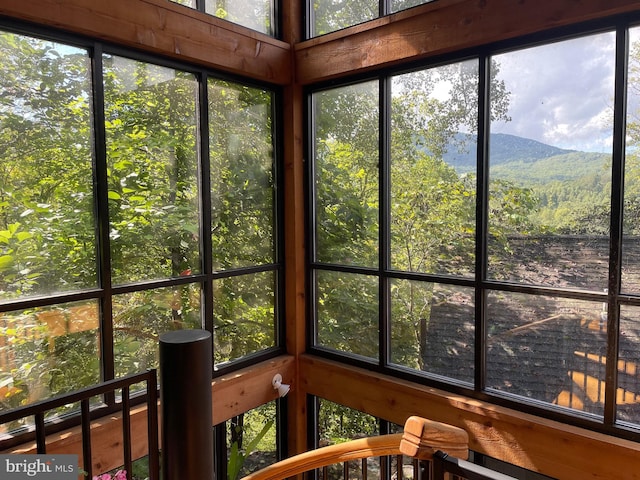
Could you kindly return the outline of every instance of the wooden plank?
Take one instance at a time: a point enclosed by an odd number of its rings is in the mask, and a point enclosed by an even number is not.
[[[214,425],[271,401],[277,398],[278,394],[272,387],[273,376],[277,373],[282,374],[282,382],[291,385],[291,392],[295,391],[297,384],[294,380],[295,372],[295,360],[293,356],[286,355],[245,368],[215,379],[212,384],[213,406],[213,421]]]
[[[539,32],[554,28],[613,15],[640,11],[640,0],[557,0],[545,2],[502,0],[483,1],[461,0],[439,0],[428,4],[355,27],[297,44],[295,48],[296,78],[299,83],[305,85],[336,78],[340,76],[365,73],[371,70],[419,60]]]
[[[626,480],[640,480],[640,444],[535,416],[387,376],[303,354],[300,358],[300,377],[304,381],[297,387],[302,391],[377,416],[402,425],[408,417],[415,415],[460,427],[469,433],[471,449],[562,480],[584,478],[605,480],[619,477],[622,471]]]
[[[111,0],[107,2],[99,2],[92,0],[3,0],[0,4],[0,14],[22,20],[62,29],[71,32],[195,64],[280,85],[290,84],[291,76],[290,60],[292,51],[289,44],[192,9],[164,0]]]

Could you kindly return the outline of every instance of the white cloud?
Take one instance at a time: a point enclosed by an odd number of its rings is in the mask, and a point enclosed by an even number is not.
[[[492,132],[508,133],[534,139],[545,143],[564,148],[583,150],[610,151],[611,147],[612,110],[614,94],[615,38],[614,33],[603,33],[498,55],[494,58],[500,65],[499,79],[504,80],[507,91],[511,91],[509,115],[512,121],[492,124]]]

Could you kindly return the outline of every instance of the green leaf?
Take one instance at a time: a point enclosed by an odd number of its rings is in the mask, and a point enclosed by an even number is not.
[[[247,445],[246,450],[246,456],[250,455],[262,439],[273,425],[273,421],[270,420],[264,425],[262,429],[254,439]]]
[[[119,200],[121,199],[121,195],[114,191],[109,191],[108,194],[108,198],[111,200]]]
[[[18,242],[21,242],[25,240],[33,237],[33,235],[29,232],[19,232],[14,236],[17,238]]]
[[[238,476],[241,466],[244,461],[244,457],[242,455],[239,451],[237,442],[233,442],[231,446],[228,459],[227,472],[228,480],[236,480]]]
[[[14,260],[13,256],[9,255],[2,255],[4,256],[0,256],[0,271],[8,269],[13,265],[14,261]]]

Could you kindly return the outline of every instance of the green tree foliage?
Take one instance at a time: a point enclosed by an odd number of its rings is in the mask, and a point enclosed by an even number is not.
[[[206,12],[215,16],[229,21],[258,31],[270,35],[274,35],[274,22],[275,0],[206,0],[205,7]],[[195,9],[195,0],[192,4]]]
[[[2,32],[0,40],[0,150],[2,157],[0,161],[0,298],[4,299],[37,295],[96,286],[95,244],[93,232],[92,159],[90,109],[89,58],[82,50],[70,48],[62,52],[53,43]]]
[[[640,234],[640,154],[639,150],[640,144],[640,108],[628,110],[626,127],[627,141],[627,148],[625,162],[624,230],[625,235],[636,236]],[[640,96],[640,42],[636,42],[630,47],[629,64],[629,79],[628,83],[629,97],[635,102]]]
[[[0,32],[0,300],[23,300],[38,296],[89,291],[90,300],[36,307],[0,314],[0,408],[9,408],[91,384],[101,379],[101,322],[112,327],[116,376],[157,366],[157,336],[170,329],[202,327],[202,289],[199,280],[159,289],[150,284],[202,274],[201,185],[211,185],[212,253],[214,270],[221,271],[257,266],[267,268],[275,263],[275,194],[276,182],[272,128],[272,94],[266,90],[211,80],[209,88],[210,179],[202,180],[200,164],[199,83],[193,74],[112,54],[94,60],[102,63],[105,125],[95,125],[88,51],[20,35]],[[217,280],[214,292],[217,362],[229,361],[275,346],[275,273],[268,271]],[[99,267],[109,269],[111,283],[124,292],[107,298],[111,305],[103,312],[91,290],[100,287],[98,274],[100,258],[109,260]],[[108,208],[108,244],[98,244],[100,226],[95,205],[106,201]],[[94,142],[104,127],[105,143],[95,147],[106,153],[106,165],[98,165],[102,156],[94,153]],[[95,186],[106,167],[106,193],[101,199]],[[111,318],[100,318],[109,311]]]
[[[210,79],[208,85],[210,127],[209,131],[211,182],[211,229],[213,264],[214,270],[231,270],[254,265],[267,265],[275,263],[275,201],[276,176],[272,130],[272,117],[273,99],[271,93],[256,88]],[[217,363],[231,361],[276,345],[275,307],[276,273],[262,272],[249,275],[239,275],[214,281],[214,354]]]
[[[320,446],[342,443],[354,439],[378,435],[380,427],[376,418],[362,412],[323,399],[319,399],[318,420],[318,433]]]
[[[199,229],[196,133],[196,100],[197,84],[192,75],[119,57],[106,56],[105,61],[105,123],[107,143],[110,232],[112,247],[112,273],[114,282],[122,283],[146,279],[174,277],[187,270],[197,274],[199,270]]]
[[[316,213],[316,256],[318,260],[329,263],[374,266],[378,264],[378,209],[379,205],[378,190],[379,163],[378,144],[378,90],[376,81],[322,92],[314,96],[314,103],[316,123],[315,138],[315,180],[317,204]]]
[[[379,13],[379,0],[314,0],[312,3],[314,20],[312,36],[318,36],[352,26],[378,17]]]

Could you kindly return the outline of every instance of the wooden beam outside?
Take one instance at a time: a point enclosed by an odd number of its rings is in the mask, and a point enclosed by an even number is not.
[[[334,79],[341,76],[365,73],[372,70],[441,55],[569,25],[614,15],[640,11],[640,0],[580,0],[527,1],[499,0],[484,1],[470,0],[438,0],[431,3],[324,36],[315,38],[295,45],[296,81],[303,85]]]
[[[51,27],[101,40],[226,72],[280,85],[289,85],[292,76],[290,66],[291,48],[289,44],[167,0],[111,0],[107,1],[87,0],[1,0],[0,5],[0,15]]]
[[[301,355],[300,360],[300,374],[304,381],[298,386],[299,390],[370,414],[401,425],[411,416],[415,415],[460,427],[469,432],[469,449],[563,480],[620,478],[621,473],[628,480],[640,480],[640,444],[535,416],[387,376],[308,355]]]
[[[284,383],[292,384],[292,393],[297,389],[294,381],[294,358],[290,356],[281,356],[218,378],[212,382],[213,409],[213,424],[215,425],[277,398],[277,393],[273,388],[271,382],[274,375],[280,372]],[[112,470],[123,465],[122,425],[122,417],[120,413],[94,420],[91,425],[92,453],[93,458],[92,465],[94,475]],[[147,406],[137,406],[131,410],[131,430],[132,458],[137,459],[147,454]],[[76,454],[82,462],[82,442],[80,426],[47,437],[47,453],[54,453]],[[35,441],[0,452],[25,454],[36,453]]]

